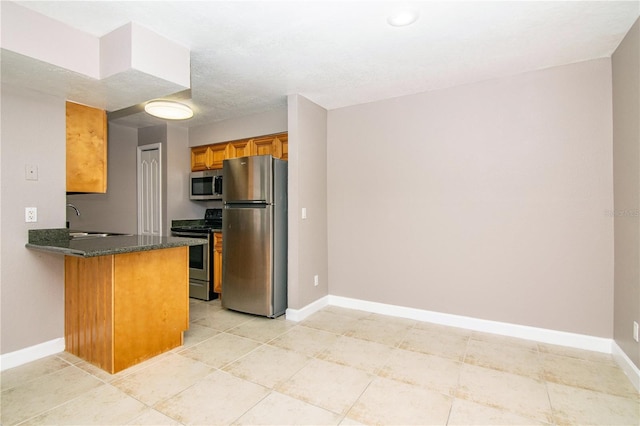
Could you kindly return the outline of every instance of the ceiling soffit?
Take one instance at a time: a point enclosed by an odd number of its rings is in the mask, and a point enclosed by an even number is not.
[[[52,19],[12,3],[2,5],[2,82],[64,97],[69,100],[113,111],[185,90],[190,88],[190,52],[188,48],[165,38],[137,24],[129,23],[101,37],[92,36]]]

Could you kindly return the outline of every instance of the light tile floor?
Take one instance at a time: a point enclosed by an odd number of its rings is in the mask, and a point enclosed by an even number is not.
[[[531,425],[560,424],[640,425],[640,396],[609,355],[584,351],[329,306],[299,324],[280,318],[272,320],[221,309],[219,301],[206,302],[190,299],[191,323],[184,346],[112,376],[65,352],[2,372],[1,420],[3,425],[92,425],[335,424]]]

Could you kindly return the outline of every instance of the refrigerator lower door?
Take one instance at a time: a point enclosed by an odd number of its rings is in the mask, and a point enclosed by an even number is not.
[[[223,255],[222,278],[222,306],[236,311],[266,316],[274,316],[273,299],[273,234],[272,205],[262,205],[261,206],[241,207],[225,206],[223,213]]]

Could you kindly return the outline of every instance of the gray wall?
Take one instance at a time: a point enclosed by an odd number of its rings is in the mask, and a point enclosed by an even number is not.
[[[640,226],[638,213],[640,209],[640,55],[640,24],[637,20],[612,57],[613,85],[613,116],[614,206],[613,215],[615,234],[615,250],[614,339],[618,345],[638,368],[640,368],[640,345],[632,339],[633,321],[640,322]]]
[[[167,160],[166,185],[167,192],[166,203],[166,218],[165,222],[168,230],[170,230],[171,220],[182,219],[192,219],[201,218],[205,215],[202,203],[194,202],[189,200],[189,186],[190,160],[189,133],[188,129],[171,125],[167,125],[167,139],[166,156]]]
[[[213,123],[192,128],[189,131],[189,146],[198,146],[241,139],[251,137],[278,133],[287,131],[288,127],[287,107],[252,115]]]
[[[328,136],[329,294],[496,321],[612,338],[613,331],[613,221],[604,212],[613,208],[611,71],[610,58],[606,58],[453,88],[328,111]]]
[[[327,193],[327,151],[326,147],[327,133],[327,111],[300,95],[290,95],[288,99],[289,151],[289,213],[289,227],[288,308],[299,309],[329,293],[328,260]],[[307,211],[307,219],[301,219],[301,210],[304,206]],[[314,275],[318,275],[319,281],[318,287],[314,285]]]
[[[65,101],[38,93],[10,88],[3,85],[1,96],[1,196],[2,214],[0,220],[0,276],[1,314],[0,351],[4,354],[63,337],[64,333],[64,264],[62,256],[31,251],[25,248],[28,236],[28,229],[61,228],[65,226],[65,151],[66,141],[65,118]],[[24,207],[38,207],[38,223],[24,223]],[[35,181],[25,181],[25,164],[37,165],[39,179]]]

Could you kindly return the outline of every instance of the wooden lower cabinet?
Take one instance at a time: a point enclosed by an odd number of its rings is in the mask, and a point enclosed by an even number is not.
[[[222,251],[223,241],[221,232],[216,232],[212,235],[214,235],[213,268],[214,266],[214,292],[220,294],[222,293]]]
[[[86,258],[65,255],[65,338],[67,351],[112,374],[139,363],[183,344],[183,333],[189,326],[188,271],[188,246]]]

